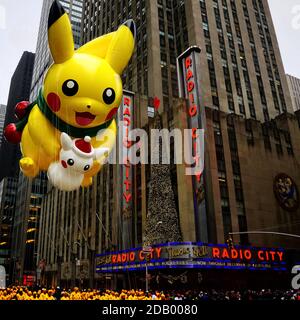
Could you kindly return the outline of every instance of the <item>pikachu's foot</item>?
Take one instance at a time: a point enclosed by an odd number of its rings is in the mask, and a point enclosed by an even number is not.
[[[84,177],[84,178],[81,184],[82,187],[87,187],[91,186],[93,182],[93,178],[89,176],[88,177]]]
[[[28,177],[33,178],[38,174],[39,170],[38,166],[36,166],[32,158],[26,157],[25,157],[20,160],[20,166],[23,173]]]

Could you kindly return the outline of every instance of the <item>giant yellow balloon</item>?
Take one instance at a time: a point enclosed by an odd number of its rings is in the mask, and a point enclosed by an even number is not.
[[[62,133],[66,134],[72,139],[77,140],[77,145],[84,145],[84,140],[89,140],[93,150],[101,149],[111,151],[114,145],[117,130],[114,116],[121,101],[123,91],[121,77],[122,72],[127,65],[134,51],[135,35],[135,25],[133,21],[129,20],[119,27],[117,31],[102,36],[87,43],[77,50],[74,49],[74,43],[71,25],[68,15],[58,1],[54,1],[50,10],[48,24],[48,38],[49,46],[54,62],[49,69],[45,77],[43,86],[40,91],[36,101],[30,104],[23,102],[19,103],[16,108],[16,113],[20,121],[15,124],[10,124],[5,130],[5,135],[8,140],[15,143],[21,141],[21,150],[23,156],[20,161],[20,168],[27,177],[36,177],[41,170],[47,170],[52,163],[60,162],[60,153],[62,149]],[[92,182],[92,178],[101,168],[99,159],[94,158],[92,167],[85,171],[81,186],[89,186]],[[107,138],[103,141],[97,141],[96,136],[99,130]],[[63,167],[72,167],[72,161],[68,162],[61,161]],[[108,129],[109,135],[104,131]]]

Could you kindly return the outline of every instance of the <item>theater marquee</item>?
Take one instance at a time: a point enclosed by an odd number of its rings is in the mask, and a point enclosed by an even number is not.
[[[146,261],[142,248],[137,248],[106,254],[98,255],[96,259],[96,272],[112,272],[136,270],[144,269],[146,262],[150,269],[173,268],[207,268],[230,269],[268,270],[282,271],[286,271],[285,254],[285,250],[278,248],[265,248],[237,246],[231,250],[225,245],[221,245],[187,242],[177,243],[169,243],[151,246],[150,260]]]

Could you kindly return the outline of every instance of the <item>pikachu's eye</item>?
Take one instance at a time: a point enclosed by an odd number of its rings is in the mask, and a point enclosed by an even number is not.
[[[103,96],[103,101],[107,104],[112,104],[115,100],[115,92],[112,88],[108,88],[104,91]]]
[[[78,84],[75,80],[69,79],[70,80],[66,80],[63,85],[62,88],[63,93],[67,96],[73,96],[77,93],[79,89],[79,85]]]

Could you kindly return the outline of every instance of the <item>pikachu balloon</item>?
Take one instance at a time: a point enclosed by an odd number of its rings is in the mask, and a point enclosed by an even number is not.
[[[133,21],[129,20],[119,27],[117,31],[102,36],[87,43],[75,51],[71,25],[68,15],[58,1],[54,1],[50,10],[48,22],[48,40],[50,49],[54,62],[49,69],[45,77],[43,86],[40,91],[36,101],[32,103],[20,102],[16,107],[16,114],[19,119],[19,123],[7,125],[4,133],[8,141],[15,143],[21,142],[22,157],[20,161],[20,168],[27,177],[33,178],[41,171],[47,171],[51,163],[59,161],[59,155],[62,148],[61,143],[61,133],[66,133],[73,139],[83,139],[87,136],[91,137],[91,145],[96,150],[100,148],[111,151],[114,145],[117,129],[114,117],[120,104],[123,92],[121,77],[122,72],[127,65],[134,51],[135,39],[135,25]],[[95,159],[90,169],[85,173],[81,186],[86,187],[91,185],[93,176],[97,174],[101,167],[100,159]],[[105,139],[96,139],[97,134],[101,131]],[[72,166],[71,158],[66,166]]]

